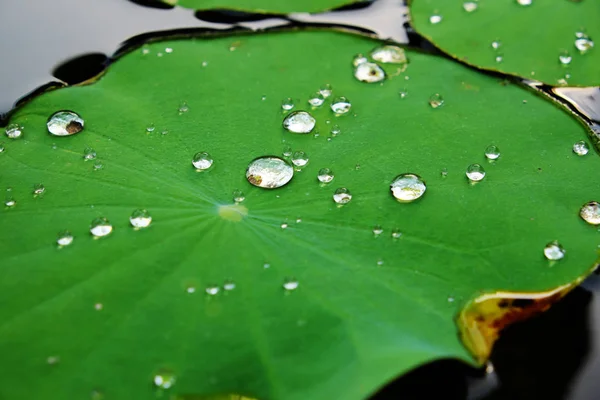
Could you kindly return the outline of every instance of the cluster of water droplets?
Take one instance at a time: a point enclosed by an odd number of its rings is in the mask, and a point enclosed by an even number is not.
[[[357,54],[352,61],[354,68],[354,75],[356,79],[362,82],[371,83],[381,82],[386,79],[387,75],[384,69],[377,63],[388,64],[394,64],[398,66],[398,71],[403,72],[406,68],[408,64],[408,59],[403,48],[392,45],[384,45],[371,50],[370,57],[373,61],[369,61],[368,57],[361,54]]]

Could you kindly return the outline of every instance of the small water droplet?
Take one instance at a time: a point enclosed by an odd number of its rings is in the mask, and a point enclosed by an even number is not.
[[[132,226],[137,229],[149,227],[152,221],[152,218],[150,214],[147,210],[143,209],[135,209],[132,213],[129,219]]]
[[[287,278],[284,280],[283,287],[286,291],[292,291],[298,288],[299,284],[299,283],[296,279],[292,278]]]
[[[341,132],[341,127],[340,129],[339,125],[333,125],[330,132],[332,136],[336,136],[340,134]]]
[[[93,236],[97,238],[107,236],[112,232],[113,228],[108,219],[102,217],[98,217],[93,220],[90,227],[90,232]]]
[[[441,95],[436,93],[431,96],[430,95],[429,102],[430,106],[434,109],[436,109],[440,107],[444,104],[444,100]]]
[[[57,237],[56,242],[58,246],[67,246],[71,244],[73,242],[74,238],[70,231],[66,230],[63,230],[58,233]]]
[[[145,45],[143,45],[141,49],[141,51],[142,55],[146,55],[150,53],[150,49],[149,46]]]
[[[166,49],[165,47],[165,52],[169,54],[173,52],[173,49],[169,47],[167,47]]]
[[[304,133],[302,134],[310,133],[314,129],[316,122],[315,118],[309,113],[305,111],[294,111],[285,117],[283,121],[283,127],[288,131],[294,133]]]
[[[329,84],[325,84],[321,86],[319,90],[320,94],[321,94],[326,98],[328,98],[332,93],[332,86]]]
[[[474,163],[468,166],[466,171],[466,175],[470,182],[478,182],[484,179],[484,178],[486,174],[484,168],[479,164]]]
[[[301,218],[297,218],[296,221],[296,223],[301,223],[302,221],[302,219]]]
[[[95,161],[93,165],[93,168],[96,172],[96,170],[100,170],[104,168],[104,166],[102,162],[100,161]]]
[[[153,382],[155,386],[161,389],[170,389],[175,385],[176,381],[176,376],[172,370],[163,368],[156,373],[153,379]]]
[[[393,239],[397,239],[401,237],[402,233],[397,229],[393,229],[395,230],[392,230],[391,236]]]
[[[437,13],[435,13],[429,17],[429,20],[431,24],[437,24],[441,22],[442,20],[442,16],[436,12]]]
[[[327,168],[323,168],[319,170],[317,178],[322,183],[329,183],[334,179],[334,175],[331,169]]]
[[[287,229],[289,225],[288,224],[287,222],[283,222],[283,224],[282,222],[280,226],[281,228],[282,229]]]
[[[106,397],[104,397],[104,393],[98,390],[93,390],[91,394],[91,400],[102,400]]]
[[[204,61],[201,63],[202,67],[206,67],[208,64],[208,62],[206,61]]]
[[[345,114],[349,112],[351,108],[351,104],[349,100],[346,98],[342,96],[337,96],[339,97],[334,98],[330,106],[332,110],[336,115],[340,115]]]
[[[291,160],[293,164],[297,167],[303,167],[307,165],[309,161],[309,159],[305,152],[301,151],[297,151],[293,153]]]
[[[585,54],[586,53],[594,47],[594,43],[592,39],[586,34],[583,32],[578,32],[576,35],[576,40],[575,38],[574,44],[577,49],[581,54]]]
[[[590,201],[582,206],[580,210],[580,214],[581,218],[589,224],[594,225],[600,225],[600,203],[594,201]]]
[[[531,5],[533,0],[517,0],[517,3],[522,6],[527,6]]]
[[[152,123],[151,123],[146,127],[146,131],[149,133],[154,131],[155,129],[155,125]]]
[[[195,293],[196,289],[195,287],[190,285],[191,286],[187,286],[186,289],[185,289],[188,294],[192,294]]]
[[[381,82],[385,79],[386,75],[383,69],[377,64],[368,62],[364,62],[356,66],[354,73],[355,78],[362,82],[371,83]]]
[[[356,67],[361,64],[368,62],[368,59],[362,54],[358,54],[354,56],[352,63],[354,67]]]
[[[101,303],[95,303],[94,306],[95,310],[98,310],[99,311],[103,309],[103,304]]]
[[[161,52],[157,52],[157,57],[163,57],[163,53]]]
[[[476,10],[478,6],[476,2],[474,1],[465,1],[463,4],[463,8],[466,12],[470,13]]]
[[[495,56],[495,60],[497,63],[501,63],[503,60],[503,55],[500,53]]]
[[[399,175],[390,183],[390,188],[393,195],[399,202],[411,202],[418,199],[423,196],[426,190],[426,184],[418,175],[410,173],[405,173],[400,175]]]
[[[5,149],[4,143],[0,142],[0,153],[2,153],[6,150]]]
[[[559,62],[564,65],[567,65],[571,63],[572,59],[572,58],[568,51],[564,50],[559,55]]]
[[[269,269],[271,265],[269,264],[271,263],[264,263],[263,266],[264,269]]]
[[[218,294],[220,290],[219,286],[215,285],[210,285],[205,288],[205,292],[209,295],[213,296]]]
[[[287,145],[284,145],[283,149],[282,154],[284,157],[290,157],[292,154],[292,150],[291,146]]]
[[[404,64],[408,62],[406,54],[403,48],[397,46],[391,45],[385,45],[376,48],[372,50],[371,55],[372,59],[383,63]]]
[[[584,141],[577,141],[573,146],[573,152],[579,156],[583,156],[587,155],[589,151],[589,147],[587,143]]]
[[[213,159],[208,152],[199,152],[194,155],[194,156],[192,160],[192,163],[195,168],[199,171],[203,171],[209,169],[213,164]]]
[[[333,197],[334,202],[341,205],[346,204],[350,202],[352,198],[352,196],[350,192],[347,188],[342,187],[335,190]]]
[[[47,364],[52,365],[58,364],[60,361],[60,357],[58,356],[48,356],[46,362],[47,360]]]
[[[449,303],[453,303],[455,301],[454,297],[450,296],[449,297],[448,295],[447,300]]]
[[[495,40],[491,42],[491,46],[494,50],[498,50],[502,45],[502,42],[499,40]]]
[[[485,157],[490,160],[497,160],[500,156],[500,152],[498,147],[494,145],[489,145],[485,150]]]
[[[384,261],[382,259],[378,259],[376,263],[377,266],[382,266],[384,265]]]
[[[447,177],[448,173],[447,169],[445,168],[443,168],[440,173],[443,178]]]
[[[319,107],[324,103],[325,97],[319,92],[315,92],[309,96],[308,102],[311,106],[315,107]]]
[[[408,90],[407,92],[406,88],[404,88],[399,91],[400,98],[403,99],[407,97],[408,95]]]
[[[45,190],[46,190],[44,185],[40,183],[33,185],[33,195],[35,196],[39,196],[43,194],[44,194]]]
[[[24,129],[23,127],[15,123],[8,125],[5,129],[5,133],[8,138],[12,139],[16,139],[22,136]]]
[[[235,289],[236,287],[236,283],[231,280],[226,280],[223,285],[223,289],[226,291],[230,291]]]
[[[50,117],[47,123],[47,128],[50,134],[57,136],[69,136],[81,132],[84,127],[84,121],[77,113],[70,111],[58,111]]]
[[[233,197],[233,201],[236,203],[240,203],[244,201],[245,200],[245,196],[242,190],[237,189],[232,192]]]
[[[97,155],[95,150],[92,148],[88,148],[85,148],[83,155],[84,160],[93,160],[95,159]]]
[[[252,185],[263,188],[272,189],[281,187],[287,184],[293,177],[294,172],[293,167],[284,160],[280,158],[272,156],[265,156],[253,160],[249,165],[246,172],[246,178]]]
[[[281,104],[281,108],[285,111],[289,111],[293,109],[294,107],[294,102],[292,98],[287,98],[283,100]]]
[[[187,103],[185,101],[181,103],[178,109],[178,110],[179,115],[181,115],[188,112],[189,111],[189,107]]]
[[[562,259],[565,255],[566,251],[557,241],[553,241],[553,242],[547,244],[544,249],[544,256],[549,260],[555,261],[558,260]]]
[[[372,230],[374,236],[376,237],[382,234],[383,232],[383,228],[379,225],[375,225]]]
[[[16,200],[11,196],[7,196],[4,203],[6,207],[11,208],[15,206],[16,204]]]

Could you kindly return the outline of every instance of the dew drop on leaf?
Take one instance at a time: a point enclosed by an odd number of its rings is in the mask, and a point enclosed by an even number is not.
[[[442,96],[439,94],[437,93],[430,96],[429,101],[429,105],[434,109],[436,109],[440,107],[444,104],[444,100]]]
[[[104,168],[104,166],[102,162],[100,161],[95,161],[93,165],[93,169],[96,170],[100,170]]]
[[[94,309],[98,311],[101,311],[103,308],[103,304],[101,303],[95,303],[94,305]]]
[[[166,369],[161,369],[154,375],[153,382],[156,387],[162,389],[169,389],[175,385],[176,381],[176,377],[172,370]]]
[[[377,266],[382,266],[384,265],[384,261],[382,259],[378,259],[376,263]]]
[[[281,104],[281,108],[285,111],[289,111],[293,109],[294,107],[294,102],[292,98],[287,98],[283,100]]]
[[[600,225],[600,203],[594,201],[590,201],[582,206],[580,210],[580,214],[581,218],[589,224],[594,225]]]
[[[236,287],[236,283],[231,280],[226,280],[223,285],[223,289],[226,291],[230,291],[235,289]]]
[[[233,200],[236,203],[240,203],[244,201],[245,199],[245,195],[242,190],[237,189],[232,192]]]
[[[284,145],[282,152],[282,155],[285,157],[290,157],[292,154],[292,150],[291,146],[287,145]]]
[[[77,113],[70,111],[58,111],[50,117],[47,123],[47,128],[50,134],[57,136],[69,136],[81,132],[84,127],[84,121]]]
[[[4,203],[6,207],[11,208],[15,206],[16,205],[16,201],[11,195],[7,196]]]
[[[193,156],[192,163],[196,170],[201,171],[207,170],[209,168],[213,165],[213,159],[208,152],[198,152]]]
[[[594,47],[594,43],[592,39],[586,34],[582,32],[578,32],[576,35],[576,40],[575,38],[574,44],[576,48],[581,54],[585,54],[586,53]]]
[[[5,149],[4,143],[0,142],[0,153],[3,153]]]
[[[71,244],[73,242],[74,238],[70,231],[66,230],[63,230],[58,233],[57,237],[56,242],[58,246],[67,246]]]
[[[181,103],[178,109],[178,111],[179,115],[183,115],[183,114],[188,112],[189,111],[189,107],[187,103],[185,101]]]
[[[341,127],[340,129],[339,125],[334,125],[331,127],[331,131],[330,131],[332,136],[336,136],[340,134],[341,132]]]
[[[329,84],[325,84],[320,87],[319,92],[326,98],[328,98],[332,93],[332,86]]]
[[[393,195],[399,202],[411,202],[418,199],[423,196],[426,190],[426,184],[418,175],[410,173],[405,173],[400,175],[399,175],[390,183],[390,188]]]
[[[566,51],[562,51],[559,55],[559,62],[564,65],[567,65],[571,63],[572,59],[572,58],[568,51],[564,50]]]
[[[316,122],[315,118],[309,113],[305,111],[295,111],[286,116],[283,121],[283,126],[287,131],[295,133],[310,133],[314,129]]]
[[[293,153],[291,160],[294,165],[301,168],[307,165],[309,161],[309,159],[307,155],[304,151],[297,151]]]
[[[209,295],[213,296],[219,293],[219,286],[215,285],[210,285],[205,288],[205,292]]]
[[[463,4],[463,8],[466,12],[470,13],[476,10],[478,6],[476,2],[474,1],[465,1]]]
[[[382,234],[383,232],[383,228],[379,225],[375,225],[372,230],[374,236],[376,237]]]
[[[547,244],[544,248],[544,256],[549,260],[554,261],[562,259],[565,255],[566,251],[557,241],[553,241],[553,242]]]
[[[584,141],[579,141],[573,144],[573,151],[576,155],[580,156],[584,156],[588,154],[589,150],[589,148],[588,144]]]
[[[282,222],[280,226],[281,228],[282,229],[286,229],[288,228],[288,224],[287,222],[283,222],[283,224]]]
[[[502,45],[502,42],[499,40],[495,40],[491,42],[491,46],[494,50],[498,50]]]
[[[56,356],[50,356],[46,358],[47,364],[52,365],[58,364],[60,361],[60,357]]]
[[[107,236],[112,232],[113,228],[108,219],[102,217],[98,217],[93,220],[90,227],[90,232],[93,236],[97,238]]]
[[[399,91],[400,98],[403,99],[407,97],[408,95],[408,90],[407,92],[406,88],[404,88]]]
[[[429,17],[429,20],[431,24],[437,24],[441,22],[442,21],[442,17],[440,14],[436,13],[435,13]]]
[[[317,178],[322,183],[327,183],[331,182],[334,178],[334,175],[331,169],[327,168],[323,168],[319,170]]]
[[[319,92],[315,92],[309,96],[308,102],[311,106],[315,107],[319,107],[324,103],[325,97]]]
[[[189,294],[195,293],[196,289],[194,286],[187,286],[186,288],[186,292]]]
[[[24,129],[23,127],[17,124],[14,123],[9,125],[5,128],[5,133],[8,138],[12,139],[16,139],[21,137]]]
[[[284,160],[280,158],[272,156],[265,156],[253,160],[249,165],[246,172],[246,177],[249,183],[255,186],[263,188],[272,189],[281,187],[287,184],[292,179],[294,172],[293,167]]]
[[[330,106],[332,110],[336,115],[340,115],[345,114],[349,112],[351,108],[351,104],[349,100],[345,97],[341,96],[338,96],[332,100],[331,106]]]
[[[445,168],[443,168],[440,173],[440,174],[443,178],[447,177],[448,173],[447,169]]]
[[[152,123],[150,124],[146,127],[146,131],[149,133],[154,131],[155,129],[155,125]]]
[[[93,160],[95,159],[97,155],[96,151],[92,148],[88,147],[89,148],[85,148],[83,155],[84,160]]]
[[[532,4],[533,0],[516,0],[517,3],[522,6],[528,6]]]
[[[500,152],[498,147],[494,145],[489,145],[485,150],[485,157],[490,160],[497,160],[500,156]]]
[[[383,81],[385,78],[385,73],[383,69],[378,65],[374,63],[367,62],[360,64],[355,68],[354,75],[356,79],[362,82],[371,83],[375,83]]]
[[[143,209],[135,209],[132,213],[129,219],[132,226],[138,229],[149,227],[152,221],[152,218],[150,214],[147,210]]]
[[[360,65],[364,63],[367,63],[368,61],[367,57],[366,57],[362,54],[358,54],[354,56],[352,63],[354,67],[358,67]]]
[[[503,60],[503,55],[500,53],[495,56],[495,60],[497,63],[501,63]]]
[[[39,196],[45,193],[45,189],[46,190],[44,185],[40,183],[36,184],[35,184],[33,188],[33,195],[35,196]]]
[[[486,173],[483,167],[479,164],[475,163],[468,166],[466,171],[466,175],[470,182],[478,182],[484,179]]]
[[[395,230],[392,230],[391,236],[393,239],[397,239],[401,237],[402,233],[397,229],[393,229]]]
[[[343,187],[335,190],[333,197],[334,202],[341,205],[346,204],[350,202],[352,198],[352,195],[348,189]]]
[[[292,278],[287,278],[284,280],[283,287],[286,291],[292,291],[298,288],[299,284],[299,283],[296,279]]]
[[[397,46],[391,45],[384,45],[376,48],[372,50],[371,55],[372,59],[383,63],[404,64],[408,62],[406,54],[403,48]]]

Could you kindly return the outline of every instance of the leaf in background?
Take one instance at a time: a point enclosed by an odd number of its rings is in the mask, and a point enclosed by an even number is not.
[[[283,0],[248,0],[241,2],[238,0],[160,0],[166,3],[192,9],[206,10],[213,8],[238,10],[247,11],[271,13],[279,13],[308,12],[313,13],[325,11],[337,8],[360,1],[361,0],[297,0],[293,1]]]
[[[412,24],[419,33],[427,38],[443,51],[464,62],[478,67],[536,80],[552,85],[587,86],[600,85],[600,49],[596,48],[600,37],[600,1],[556,1],[532,0],[530,5],[521,5],[516,0],[496,1],[485,1],[411,0],[410,5]],[[597,44],[590,48],[590,42]],[[579,50],[587,48],[584,52]]]
[[[354,79],[351,62],[355,53],[367,53],[379,43],[368,39],[327,31],[285,33],[157,42],[122,57],[94,84],[45,93],[15,112],[10,122],[25,126],[21,139],[4,139],[5,149],[0,155],[1,187],[17,203],[0,211],[0,397],[7,400],[84,398],[95,389],[112,399],[151,398],[154,381],[170,383],[172,395],[236,393],[263,399],[362,399],[392,378],[428,361],[450,357],[477,364],[459,339],[454,319],[468,300],[485,291],[546,291],[586,275],[596,259],[597,231],[578,217],[580,205],[597,197],[598,155],[575,156],[572,143],[585,138],[584,127],[552,104],[522,88],[439,57],[408,51],[409,68],[386,64],[387,81],[370,85]],[[286,186],[271,191],[255,187],[246,181],[246,167],[257,157],[282,153],[304,151],[310,161]],[[390,194],[390,182],[401,173],[417,173],[427,182],[427,192],[414,203],[399,203]],[[283,129],[282,99],[289,98],[317,119],[312,134],[293,134]],[[52,137],[45,126],[50,115],[59,110],[75,110],[85,121],[84,131],[68,137]],[[563,260],[551,263],[542,256],[545,244],[558,239],[568,252]],[[147,229],[133,230],[128,219],[137,208],[147,209],[154,220]],[[114,228],[106,238],[94,239],[89,232],[92,219],[106,217]],[[310,109],[307,99],[327,82],[334,92],[320,108]],[[468,184],[464,171],[471,163],[481,163],[488,173],[482,183]],[[336,117],[329,107],[335,96],[346,96],[353,106],[349,113]],[[209,152],[214,162],[210,169],[197,173],[191,162],[197,152]],[[331,199],[337,188],[349,188],[353,198],[341,208]],[[60,249],[55,244],[57,232],[66,229],[74,235],[73,243]],[[488,163],[483,152],[491,143],[500,147],[501,157]],[[334,180],[321,185],[316,177],[322,168],[331,168]],[[436,92],[444,104],[434,109],[428,104]],[[233,205],[233,191],[243,191],[244,202]],[[93,148],[96,160],[84,160],[84,149]],[[44,184],[44,194],[33,196],[35,184]],[[384,231],[374,236],[375,225]]]

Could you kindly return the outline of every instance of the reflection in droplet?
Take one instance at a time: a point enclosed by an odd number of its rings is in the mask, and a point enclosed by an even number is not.
[[[584,141],[577,141],[573,146],[573,152],[579,156],[584,156],[588,154],[589,150],[589,148],[588,144]]]
[[[436,109],[440,107],[444,104],[444,100],[440,94],[437,93],[430,96],[429,101],[430,106],[434,109]]]
[[[139,229],[149,227],[152,221],[152,218],[150,214],[147,210],[143,209],[135,209],[132,213],[129,219],[132,226]]]
[[[292,291],[298,288],[299,284],[299,283],[296,279],[292,278],[287,278],[284,280],[283,287],[286,291]]]
[[[332,86],[329,84],[325,84],[320,87],[319,92],[326,98],[328,98],[332,93]]]
[[[384,80],[386,76],[384,70],[378,65],[374,63],[367,62],[359,64],[355,69],[354,75],[357,80],[368,83],[373,83],[380,82]]]
[[[153,382],[156,387],[163,389],[169,389],[175,385],[176,379],[174,372],[168,369],[161,369],[154,375]]]
[[[600,225],[600,203],[594,201],[590,201],[582,206],[580,210],[580,214],[581,218],[589,224],[594,225]]]
[[[303,167],[307,165],[309,161],[309,159],[307,155],[304,151],[297,151],[293,153],[291,160],[293,164],[297,167]]]
[[[555,261],[558,260],[562,259],[565,255],[566,251],[557,241],[553,241],[553,242],[547,244],[544,249],[544,256],[549,260]]]
[[[245,200],[245,196],[242,190],[237,189],[232,192],[233,200],[236,203],[240,203],[244,201]]]
[[[202,171],[206,170],[212,166],[213,164],[213,159],[208,152],[199,152],[194,155],[194,156],[192,160],[192,164],[197,170]]]
[[[311,106],[315,107],[319,107],[324,103],[325,97],[319,92],[315,92],[309,96],[308,102]]]
[[[112,232],[113,228],[108,219],[103,217],[99,217],[94,219],[91,224],[90,229],[91,234],[95,237],[102,237],[106,236]]]
[[[45,190],[46,190],[44,185],[40,183],[36,184],[35,184],[33,188],[33,195],[35,196],[39,196],[43,194],[44,194]]]
[[[361,64],[368,62],[368,59],[362,54],[356,54],[358,55],[354,56],[352,63],[354,67],[356,67]]]
[[[411,202],[423,196],[426,190],[426,184],[418,175],[410,173],[406,173],[399,175],[390,183],[390,188],[393,195],[399,202]]]
[[[280,158],[272,156],[265,156],[253,160],[249,165],[246,172],[246,178],[251,184],[258,187],[270,189],[277,188],[284,186],[292,179],[294,172],[293,167],[284,160]]]
[[[288,111],[294,108],[294,102],[292,98],[287,98],[283,100],[281,104],[281,108],[285,111]]]
[[[59,232],[57,236],[56,243],[57,241],[58,246],[67,246],[71,244],[73,242],[74,238],[70,231],[66,230],[62,230],[64,231]]]
[[[489,145],[485,150],[485,157],[490,160],[497,160],[500,156],[500,152],[498,147],[494,145]]]
[[[220,290],[219,286],[215,285],[210,285],[205,288],[205,292],[209,295],[213,296],[218,294]]]
[[[372,230],[374,236],[376,236],[376,237],[382,234],[383,232],[383,228],[379,225],[375,225]]]
[[[397,46],[391,45],[386,45],[375,48],[373,51],[372,49],[371,55],[372,59],[384,63],[404,64],[408,62],[406,54],[403,48]]]
[[[483,167],[479,164],[475,163],[468,166],[466,171],[466,175],[470,182],[478,182],[484,179],[486,173]]]
[[[470,13],[476,10],[478,6],[476,2],[474,1],[466,1],[463,3],[463,7],[466,12]]]
[[[437,24],[441,22],[442,20],[442,16],[439,14],[435,13],[429,17],[429,20],[431,24]]]
[[[562,51],[559,56],[559,62],[564,65],[567,65],[571,63],[572,59],[572,58],[568,51],[564,50],[566,51]]]
[[[95,159],[97,155],[95,150],[93,148],[89,148],[89,147],[85,149],[84,152],[83,156],[84,160],[93,160]]]
[[[351,107],[351,105],[350,101],[346,98],[342,96],[341,96],[334,98],[330,106],[332,110],[336,115],[340,115],[345,114],[350,111]]]
[[[16,139],[22,136],[22,135],[24,128],[21,126],[15,123],[8,125],[5,129],[5,133],[8,138],[12,139]]]
[[[305,111],[295,111],[286,116],[283,121],[283,127],[290,132],[297,133],[310,133],[314,129],[316,122],[315,118],[309,113]]]
[[[334,193],[333,198],[334,202],[341,205],[346,204],[350,202],[352,198],[352,196],[350,192],[347,188],[338,188]]]
[[[319,170],[317,178],[322,183],[327,183],[331,182],[334,178],[334,175],[331,169],[327,168],[323,168]]]
[[[48,121],[47,124],[48,131],[55,136],[69,136],[81,132],[84,127],[84,121],[77,113],[70,111],[58,111],[51,116]]]

